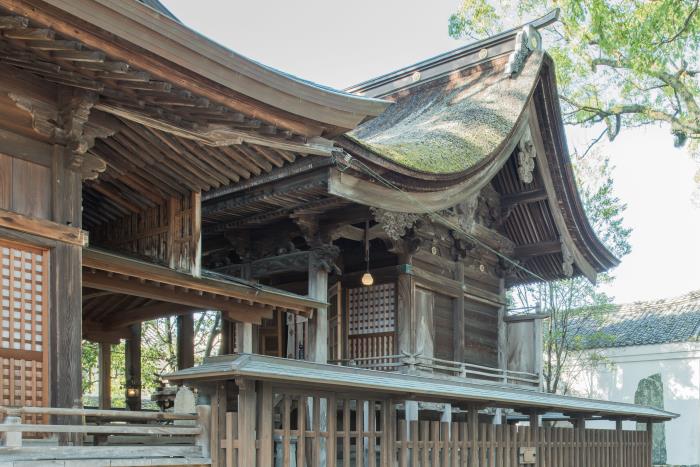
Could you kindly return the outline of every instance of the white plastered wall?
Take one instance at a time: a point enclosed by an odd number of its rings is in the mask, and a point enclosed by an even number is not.
[[[655,345],[622,347],[595,351],[605,357],[605,362],[593,369],[569,368],[567,381],[570,385],[572,394],[614,401],[633,403],[639,381],[657,373],[661,373],[664,396],[664,409],[682,415],[677,419],[666,423],[665,432],[668,465],[700,466],[700,342]],[[614,424],[607,422],[588,422],[587,427],[614,428]],[[625,429],[634,429],[634,422],[626,422]]]

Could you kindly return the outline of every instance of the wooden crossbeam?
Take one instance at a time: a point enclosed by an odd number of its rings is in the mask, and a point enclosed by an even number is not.
[[[108,314],[103,321],[105,327],[109,329],[114,328],[126,327],[132,324],[136,324],[142,322],[165,317],[195,312],[200,309],[189,306],[163,302],[152,304],[124,311]]]
[[[29,22],[28,18],[19,16],[4,16],[0,18],[0,29],[24,29],[28,27]]]
[[[82,246],[87,246],[88,242],[88,233],[78,228],[68,226],[51,221],[32,217],[24,215],[11,211],[0,209],[0,227],[6,228],[66,243]]]
[[[517,205],[531,203],[546,200],[548,195],[544,189],[536,189],[534,190],[529,190],[511,194],[503,195],[501,199],[501,206],[504,210]]]
[[[238,299],[270,305],[274,307],[286,308],[304,313],[316,307],[317,301],[303,297],[288,295],[275,291],[263,290],[245,285],[208,278],[196,278],[188,274],[161,266],[106,252],[89,249],[84,249],[83,254],[83,267],[112,273],[116,275],[131,276],[145,282],[149,281],[158,282],[164,284],[163,289],[167,286],[200,291],[205,296],[215,295],[221,297],[216,299],[216,305],[212,306],[208,301],[205,305],[187,302],[186,304],[206,309],[222,310],[221,301],[229,298],[233,300]],[[168,301],[167,295],[160,295],[153,299]],[[101,287],[92,287],[101,290],[108,290]],[[84,282],[84,287],[91,287]],[[229,303],[229,308],[234,307]]]
[[[175,304],[203,310],[219,310],[226,313],[230,320],[260,324],[262,319],[272,319],[273,307],[259,307],[238,303],[234,300],[212,294],[205,294],[198,290],[174,286],[166,286],[153,281],[140,280],[117,274],[112,274],[102,271],[83,268],[83,285],[91,288],[167,302],[171,306]]]
[[[561,243],[558,239],[553,241],[547,241],[536,243],[516,246],[515,253],[516,258],[521,259],[521,260],[543,255],[559,253],[561,252]]]
[[[22,28],[18,29],[8,29],[3,32],[3,36],[12,39],[30,41],[42,40],[40,41],[52,40],[55,36],[55,32],[50,29]]]

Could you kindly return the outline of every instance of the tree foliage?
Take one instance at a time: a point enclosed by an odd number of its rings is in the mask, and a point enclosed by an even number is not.
[[[699,0],[661,0],[649,1],[627,0],[463,0],[459,11],[452,15],[449,22],[449,33],[454,37],[481,38],[530,20],[556,8],[560,8],[560,20],[543,32],[547,50],[556,63],[559,90],[566,122],[590,126],[603,122],[604,128],[597,140],[606,135],[612,141],[623,127],[660,123],[668,124],[678,147],[690,142],[696,150],[700,142],[700,67],[700,21]]]
[[[144,322],[142,326],[141,363],[142,375],[142,383],[144,396],[148,395],[158,387],[161,380],[160,376],[177,370],[177,333],[176,316]],[[217,354],[221,329],[221,313],[209,311],[194,314],[195,364],[200,363],[205,357]],[[113,407],[124,407],[125,386],[125,346],[123,341],[117,345],[113,345],[111,354],[112,402]],[[98,391],[99,374],[98,365],[99,355],[98,344],[84,341],[82,346],[83,394],[96,395]]]

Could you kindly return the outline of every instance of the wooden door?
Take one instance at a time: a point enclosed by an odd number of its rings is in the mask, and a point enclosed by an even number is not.
[[[439,359],[453,361],[454,359],[454,316],[453,298],[438,293],[434,294],[433,313],[434,337],[434,356]]]
[[[376,369],[383,369],[382,364],[390,360],[385,357],[394,355],[395,351],[396,293],[395,283],[384,283],[366,287],[348,288],[347,293],[347,321],[348,351],[346,359],[377,357],[376,360],[372,360],[366,363]]]
[[[283,344],[283,325],[282,320],[283,312],[278,310],[273,313],[273,319],[263,319],[259,329],[259,347],[258,351],[260,354],[278,357],[284,357]]]
[[[0,406],[47,406],[49,401],[48,385],[48,301],[49,279],[48,250],[0,240],[0,267],[1,319],[0,346]],[[24,423],[42,423],[42,416],[25,416]]]

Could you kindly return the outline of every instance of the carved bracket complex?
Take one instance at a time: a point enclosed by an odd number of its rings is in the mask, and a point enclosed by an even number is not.
[[[533,182],[535,165],[536,153],[534,146],[529,129],[523,136],[518,145],[518,151],[517,155],[518,159],[518,174],[520,178],[524,183],[529,184]]]
[[[88,122],[90,112],[97,100],[97,95],[93,92],[70,89],[60,91],[58,105],[30,97],[13,93],[8,94],[18,107],[28,112],[32,118],[32,125],[35,131],[44,136],[51,138],[58,144],[64,145],[69,152],[68,169],[80,172],[83,179],[94,179],[106,169],[106,164],[103,160],[87,152],[94,144],[96,138],[111,136],[115,131],[93,125]]]
[[[394,212],[372,207],[371,211],[376,221],[380,224],[387,235],[392,240],[397,241],[407,234],[422,217],[418,214]]]
[[[562,239],[561,244],[562,258],[562,269],[564,273],[567,277],[572,277],[574,273],[574,258],[573,254],[570,249]]]

